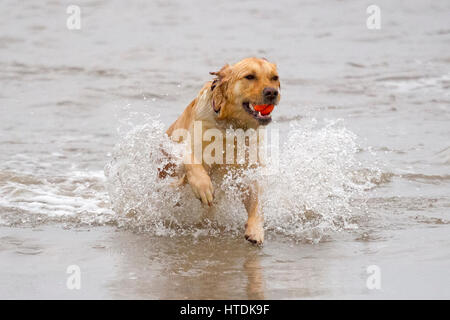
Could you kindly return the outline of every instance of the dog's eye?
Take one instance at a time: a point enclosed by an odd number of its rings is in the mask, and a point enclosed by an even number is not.
[[[255,76],[250,74],[250,75],[245,76],[246,79],[250,80],[254,80],[255,78]]]
[[[273,76],[272,79],[272,81],[278,81],[279,79],[279,77],[277,76]]]

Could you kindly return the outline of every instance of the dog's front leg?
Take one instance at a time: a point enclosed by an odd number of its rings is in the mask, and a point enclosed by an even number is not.
[[[262,244],[264,240],[264,234],[263,223],[264,221],[260,206],[258,201],[259,187],[257,183],[253,184],[255,185],[250,186],[247,190],[244,200],[244,204],[248,214],[248,218],[247,222],[245,226],[245,239],[253,243]]]
[[[186,177],[196,197],[200,199],[203,204],[211,206],[212,205],[214,190],[211,181],[210,177],[202,164],[185,164],[186,173]]]

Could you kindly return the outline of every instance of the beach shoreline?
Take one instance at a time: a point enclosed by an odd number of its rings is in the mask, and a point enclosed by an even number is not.
[[[62,224],[31,227],[0,227],[0,299],[339,299],[432,298],[443,299],[450,298],[450,289],[443,281],[449,277],[450,259],[446,250],[450,244],[447,235],[448,226],[416,229],[416,237],[409,239],[411,233],[400,230],[375,240],[350,241],[343,238],[316,244],[299,244],[274,238],[260,248],[248,244],[244,239],[229,237],[160,237],[137,233],[112,227],[80,227],[65,229]],[[367,267],[375,263],[381,270],[381,290],[369,290],[366,284],[368,276]],[[68,289],[67,280],[73,273],[67,273],[68,266],[78,266],[80,271],[80,289]],[[425,240],[432,235],[442,243],[442,249],[431,251]],[[416,255],[407,257],[409,248],[401,248],[398,242],[407,240],[415,249]]]

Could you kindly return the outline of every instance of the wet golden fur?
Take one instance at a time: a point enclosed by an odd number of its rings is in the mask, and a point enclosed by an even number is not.
[[[178,128],[186,130],[193,136],[194,121],[201,121],[203,131],[214,128],[225,132],[226,128],[256,129],[262,124],[243,108],[244,102],[250,102],[256,105],[264,103],[263,90],[268,87],[279,90],[280,86],[276,65],[264,59],[254,58],[247,58],[233,65],[226,65],[217,72],[210,73],[216,76],[214,80],[207,82],[200,91],[196,98],[190,103],[179,118],[167,129],[167,134],[172,137]],[[189,183],[194,193],[205,205],[213,205],[214,192],[210,177],[212,171],[220,172],[224,175],[231,165],[224,164],[220,165],[208,165],[204,162],[196,163],[193,152],[190,164],[184,164],[184,174],[180,181]],[[242,198],[248,214],[248,219],[245,230],[245,238],[253,243],[262,243],[264,239],[263,218],[258,202],[259,186],[256,184],[242,187],[248,191]],[[281,98],[279,94],[273,104],[277,104]],[[209,144],[202,141],[202,150]],[[248,75],[253,75],[254,79],[247,79]]]

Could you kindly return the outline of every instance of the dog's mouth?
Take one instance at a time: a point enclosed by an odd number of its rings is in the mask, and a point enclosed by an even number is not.
[[[243,107],[247,112],[248,113],[261,124],[266,124],[270,123],[272,119],[271,116],[271,112],[272,112],[274,108],[274,104],[263,104],[259,105],[253,104],[247,101],[243,103]]]

